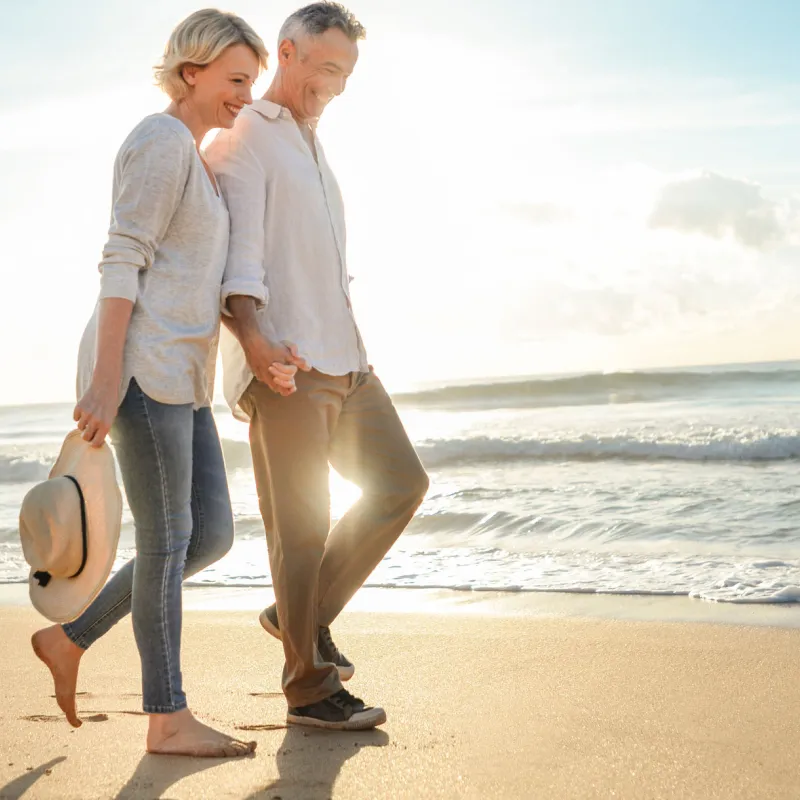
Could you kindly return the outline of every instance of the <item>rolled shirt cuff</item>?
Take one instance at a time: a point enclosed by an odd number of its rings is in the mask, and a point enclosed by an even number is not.
[[[135,303],[138,295],[138,281],[139,267],[129,264],[108,264],[101,267],[101,281],[100,298],[123,298]]]
[[[235,295],[251,297],[255,299],[257,309],[261,309],[266,306],[268,299],[268,292],[263,283],[256,281],[241,279],[233,279],[223,283],[221,290],[221,310],[224,315],[228,316],[232,316],[227,306],[228,298]]]

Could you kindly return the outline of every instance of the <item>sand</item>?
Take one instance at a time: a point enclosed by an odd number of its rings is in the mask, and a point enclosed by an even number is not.
[[[797,663],[800,629],[572,617],[449,613],[436,606],[427,613],[347,612],[334,628],[339,645],[356,664],[356,675],[348,688],[387,709],[388,725],[371,733],[323,733],[284,728],[285,703],[279,689],[281,646],[262,632],[252,611],[188,610],[185,615],[184,674],[189,703],[202,719],[258,741],[256,757],[227,762],[149,756],[143,752],[145,721],[141,714],[138,658],[129,624],[121,623],[83,659],[78,707],[86,723],[75,731],[59,716],[47,671],[31,654],[27,638],[42,622],[33,611],[17,604],[0,607],[4,646],[0,674],[5,700],[0,716],[0,798],[249,798],[291,800],[305,798],[699,798],[800,798],[800,681]]]

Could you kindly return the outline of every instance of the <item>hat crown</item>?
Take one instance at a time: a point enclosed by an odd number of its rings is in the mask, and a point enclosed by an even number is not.
[[[82,518],[80,498],[76,485],[67,477],[62,476],[52,478],[33,487],[24,498],[20,514],[20,535],[24,556],[33,569],[49,572],[53,577],[70,577],[80,568],[83,554]]]
[[[20,513],[20,534],[26,559],[32,567],[28,584],[31,602],[38,611],[53,622],[62,623],[74,620],[86,609],[102,588],[113,567],[121,525],[122,498],[117,484],[113,455],[107,443],[96,448],[84,440],[81,431],[73,430],[66,436],[48,480],[34,487],[24,499]]]

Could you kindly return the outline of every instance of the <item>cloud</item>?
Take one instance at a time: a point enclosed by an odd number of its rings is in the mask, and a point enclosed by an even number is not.
[[[536,203],[519,203],[509,204],[505,207],[515,216],[535,226],[544,226],[554,224],[572,218],[573,214],[571,209],[565,208],[554,203],[544,202]]]
[[[763,250],[785,238],[785,231],[781,222],[778,205],[763,197],[758,185],[708,172],[694,178],[670,183],[663,187],[648,221],[650,228],[667,228],[690,233],[699,233],[719,239],[731,234],[740,242],[747,247]]]

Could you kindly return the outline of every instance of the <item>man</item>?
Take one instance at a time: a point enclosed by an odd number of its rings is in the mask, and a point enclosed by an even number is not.
[[[413,516],[428,489],[428,479],[387,394],[370,367],[352,311],[346,262],[344,208],[339,188],[316,135],[316,123],[329,102],[343,92],[356,63],[364,29],[350,12],[336,3],[320,2],[302,8],[288,18],[280,31],[277,74],[265,95],[241,113],[232,131],[222,131],[207,153],[227,201],[231,217],[231,244],[222,294],[232,335],[222,342],[226,397],[237,414],[249,418],[251,446],[261,511],[265,524],[276,603],[259,617],[266,630],[283,641],[286,661],[282,680],[290,723],[345,730],[372,728],[386,721],[384,710],[367,706],[341,687],[355,669],[332,642],[329,626],[387,552]],[[329,464],[362,489],[362,497],[330,531]],[[269,366],[275,361],[299,366],[294,393],[282,397]]]

